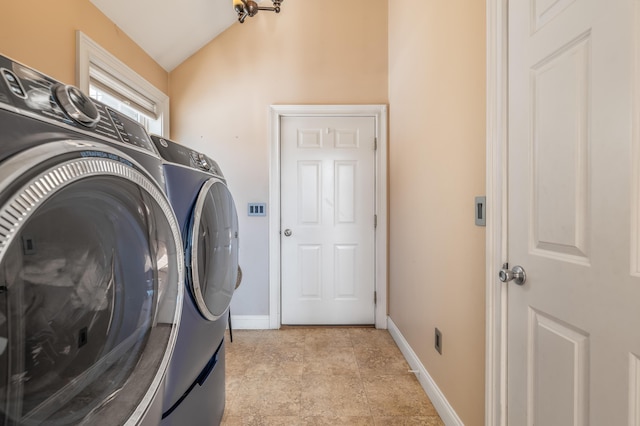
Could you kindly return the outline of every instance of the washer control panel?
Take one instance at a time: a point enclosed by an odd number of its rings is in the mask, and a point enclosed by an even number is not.
[[[164,160],[190,167],[211,173],[222,178],[224,177],[217,163],[209,157],[202,153],[198,152],[176,142],[155,135],[151,135],[152,140]]]
[[[90,98],[76,87],[63,84],[41,73],[0,55],[0,108],[12,110],[35,117],[44,121],[53,121],[59,124],[71,127],[75,130],[112,141],[133,145],[157,155],[157,151],[149,136],[145,130],[139,123],[103,104]]]

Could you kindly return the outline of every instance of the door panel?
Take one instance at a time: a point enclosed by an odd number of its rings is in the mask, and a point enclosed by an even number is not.
[[[532,0],[532,6],[534,11],[532,17],[532,27],[535,32],[544,25],[552,20],[575,0]]]
[[[307,225],[319,225],[321,221],[321,194],[320,187],[322,179],[322,164],[318,161],[300,161],[298,164],[298,184],[297,188],[299,204],[298,206],[299,218],[299,223]]]
[[[297,274],[300,278],[301,282],[299,298],[306,300],[321,300],[322,296],[321,281],[322,261],[322,247],[319,245],[299,245],[298,251],[299,270]]]
[[[532,68],[532,106],[532,164],[533,178],[532,223],[534,247],[542,255],[554,258],[571,259],[577,262],[588,263],[587,246],[588,237],[587,232],[589,183],[588,156],[588,133],[589,92],[588,83],[590,42],[587,34],[554,52]]]
[[[638,424],[629,418],[637,412],[638,400],[633,385],[637,376],[634,360],[640,352],[640,333],[635,325],[640,323],[640,280],[631,275],[631,218],[629,213],[639,195],[632,191],[632,91],[634,4],[631,0],[578,0],[570,1],[514,0],[509,2],[509,193],[508,258],[512,265],[521,264],[528,274],[524,286],[508,285],[508,424],[513,425],[565,425]]]
[[[356,187],[357,161],[337,161],[335,164],[335,174],[336,206],[334,211],[336,224],[352,224],[356,222]]]
[[[284,117],[281,124],[281,151],[282,173],[281,178],[282,230],[290,229],[291,235],[282,234],[282,324],[374,324],[375,231],[374,226],[375,202],[375,119],[368,117]]]
[[[588,336],[584,332],[574,329],[561,321],[536,311],[529,307],[529,317],[528,346],[530,350],[527,376],[529,381],[527,406],[529,414],[529,424],[549,425],[554,424],[564,425],[583,424],[588,417],[588,399]]]

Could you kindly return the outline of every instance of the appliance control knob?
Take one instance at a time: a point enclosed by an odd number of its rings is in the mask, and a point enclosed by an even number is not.
[[[95,127],[100,120],[100,115],[98,110],[92,100],[77,88],[70,85],[57,84],[53,89],[56,98],[62,109],[75,121],[83,126],[91,128]]]
[[[208,170],[207,171],[211,169],[211,165],[208,162],[206,157],[201,153],[199,154],[198,155],[198,163],[200,167],[204,170]]]

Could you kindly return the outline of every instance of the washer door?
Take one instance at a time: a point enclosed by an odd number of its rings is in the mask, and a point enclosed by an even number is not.
[[[229,306],[236,285],[238,266],[238,222],[236,209],[231,195],[225,183],[215,177],[204,183],[199,194],[194,210],[190,232],[187,264],[190,268],[190,280],[192,292],[197,306],[202,316],[209,320],[216,320],[224,314]]]
[[[107,147],[88,147],[75,142],[49,144],[24,153],[0,165],[1,204],[0,209],[0,425],[137,424],[146,414],[161,384],[175,340],[182,302],[183,259],[180,251],[181,241],[176,222],[167,200],[154,182],[129,159]]]

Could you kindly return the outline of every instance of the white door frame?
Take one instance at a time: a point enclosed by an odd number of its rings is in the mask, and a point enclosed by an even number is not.
[[[270,109],[271,125],[270,168],[270,192],[269,201],[270,205],[269,228],[269,291],[270,295],[269,318],[269,328],[278,329],[281,325],[281,258],[280,235],[281,204],[280,181],[281,170],[280,159],[280,125],[282,117],[295,117],[308,116],[325,117],[329,116],[360,117],[373,117],[375,120],[377,143],[375,176],[377,225],[375,241],[375,290],[377,294],[377,302],[375,308],[375,327],[382,329],[387,329],[387,242],[388,238],[387,219],[387,105],[272,105]]]
[[[485,424],[489,426],[505,426],[507,422],[507,302],[507,286],[498,280],[500,265],[507,261],[507,143],[508,53],[508,0],[486,0],[486,58],[487,62],[486,101],[486,194],[487,198],[486,245],[486,356],[485,389]]]

